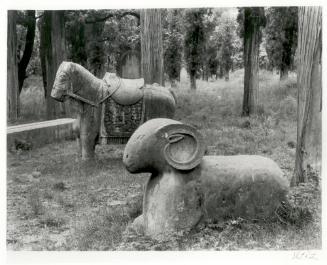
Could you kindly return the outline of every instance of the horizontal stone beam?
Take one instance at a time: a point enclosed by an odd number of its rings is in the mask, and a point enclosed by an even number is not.
[[[64,140],[73,139],[73,124],[76,119],[67,118],[59,119],[47,121],[31,123],[12,126],[7,127],[7,146],[8,150],[17,149],[28,149],[42,146],[47,144]]]

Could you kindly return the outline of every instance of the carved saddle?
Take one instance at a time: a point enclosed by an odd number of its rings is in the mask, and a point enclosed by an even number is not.
[[[117,103],[124,106],[128,105],[132,105],[139,101],[143,96],[143,92],[142,88],[144,85],[144,80],[143,78],[137,79],[123,79],[119,77],[114,73],[106,73],[103,79],[104,81],[107,85],[111,95],[111,98]]]
[[[126,143],[129,138],[136,129],[140,125],[147,120],[156,117],[166,117],[168,118],[173,116],[175,105],[175,101],[171,93],[167,89],[156,84],[144,86],[144,78],[138,79],[123,79],[112,73],[106,73],[103,80],[106,85],[110,95],[103,101],[101,113],[101,124],[99,140],[100,144],[122,143]]]

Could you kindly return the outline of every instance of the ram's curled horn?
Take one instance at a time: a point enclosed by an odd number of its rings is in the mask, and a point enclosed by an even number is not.
[[[166,143],[163,148],[163,153],[168,164],[169,164],[174,168],[178,170],[190,170],[196,167],[201,162],[205,152],[205,145],[203,137],[195,128],[189,125],[183,124],[174,123],[163,126],[156,131],[156,136],[160,139],[166,141]]]

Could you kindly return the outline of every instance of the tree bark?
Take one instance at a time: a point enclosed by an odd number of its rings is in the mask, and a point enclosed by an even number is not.
[[[314,170],[320,172],[321,162],[321,146],[322,142],[321,137],[322,130],[321,117],[322,83],[321,61],[322,43],[322,7],[299,7],[298,30],[297,71],[298,101],[298,108],[297,141],[295,167],[291,185],[296,185],[301,182],[306,182],[308,179],[307,171]]]
[[[219,71],[217,75],[219,79],[222,79],[224,75],[223,67],[221,66],[219,66]]]
[[[288,75],[289,67],[291,63],[290,61],[291,59],[290,52],[291,54],[291,47],[288,47],[288,46],[287,43],[283,44],[283,49],[281,62],[280,71],[280,80],[282,80],[287,79]]]
[[[224,75],[225,81],[229,81],[229,70],[226,69]]]
[[[105,73],[105,61],[104,42],[101,42],[103,30],[104,30],[104,22],[96,22],[98,23],[86,24],[85,26],[86,46],[87,60],[87,64],[88,68],[92,73],[94,75],[99,78],[102,78]]]
[[[191,72],[190,75],[190,87],[192,90],[196,90],[196,74]]]
[[[47,107],[47,118],[52,119],[60,117],[65,116],[66,112],[66,109],[69,109],[69,103],[61,103],[56,101],[50,96],[56,73],[57,70],[60,64],[65,58],[65,41],[64,18],[64,11],[45,11],[41,21],[40,40],[40,50],[41,64],[44,88]]]
[[[35,14],[35,10],[28,10],[27,13],[27,22],[26,20],[27,26],[27,32],[26,36],[24,52],[22,57],[18,64],[18,73],[19,89],[19,93],[21,93],[24,81],[26,78],[26,70],[29,62],[32,55],[34,43],[35,33],[36,23]]]
[[[19,98],[18,75],[18,70],[17,53],[16,48],[17,50],[17,38],[16,29],[17,11],[9,10],[8,13],[8,23],[7,27],[8,31],[7,40],[7,115],[8,121],[17,120],[19,113]]]
[[[145,9],[141,11],[141,54],[142,74],[145,80],[145,83],[148,84],[158,83],[160,85],[164,86],[164,77],[163,73],[164,69],[163,64],[163,51],[162,34],[161,11],[158,9]]]
[[[244,86],[243,105],[242,116],[248,116],[256,113],[256,111],[258,100],[258,91],[259,85],[258,80],[259,58],[260,32],[260,7],[254,7],[250,8],[245,8],[244,11]]]
[[[284,80],[288,78],[288,67],[282,67],[280,70],[280,80]]]

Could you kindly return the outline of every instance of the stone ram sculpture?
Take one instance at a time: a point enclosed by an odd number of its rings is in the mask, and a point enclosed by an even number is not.
[[[123,162],[129,172],[133,173],[150,172],[151,174],[146,186],[143,201],[143,214],[133,222],[136,227],[142,226],[145,233],[155,238],[165,238],[172,232],[190,229],[194,227],[203,220],[224,220],[230,218],[237,218],[265,220],[271,218],[280,204],[285,198],[289,184],[278,165],[271,159],[255,155],[215,156],[204,156],[205,146],[202,135],[192,127],[171,119],[157,118],[148,121],[139,127],[130,138],[124,150]]]
[[[73,99],[78,102],[79,108],[77,120],[75,127],[79,140],[82,159],[90,159],[94,157],[95,144],[100,143],[126,143],[129,138],[138,126],[149,119],[159,117],[172,118],[175,111],[175,99],[172,93],[167,89],[156,84],[144,86],[144,79],[122,79],[112,73],[106,73],[103,79],[97,78],[82,66],[78,64],[70,62],[62,62],[57,71],[51,95],[55,99],[59,101],[63,101],[67,99]]]

